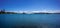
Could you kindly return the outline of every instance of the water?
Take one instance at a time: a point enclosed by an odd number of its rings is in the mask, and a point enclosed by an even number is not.
[[[0,24],[1,28],[60,28],[60,14],[0,14]]]

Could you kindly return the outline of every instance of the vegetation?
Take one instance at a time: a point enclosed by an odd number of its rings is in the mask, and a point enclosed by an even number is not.
[[[5,9],[1,9],[3,10],[0,10],[0,14],[28,14],[24,12],[22,13],[10,12],[6,12]],[[39,13],[31,13],[34,14],[60,14],[60,13],[46,13],[42,12],[44,13],[41,12]]]
[[[18,13],[12,12],[5,12],[5,9],[1,10],[0,9],[0,14],[16,14]]]

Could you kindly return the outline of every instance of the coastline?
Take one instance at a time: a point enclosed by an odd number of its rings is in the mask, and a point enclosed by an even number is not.
[[[0,12],[0,14],[60,14],[60,13],[40,13],[42,12],[38,13],[22,13],[10,12]]]

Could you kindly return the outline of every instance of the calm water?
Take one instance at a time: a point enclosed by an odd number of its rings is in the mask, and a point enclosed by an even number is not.
[[[37,28],[35,27],[42,28],[60,28],[60,14],[0,14],[0,24],[1,28],[31,28],[29,27],[33,28],[31,27],[35,28],[33,27]]]

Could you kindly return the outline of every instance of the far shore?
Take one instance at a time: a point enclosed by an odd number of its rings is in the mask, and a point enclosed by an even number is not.
[[[0,14],[60,14],[60,13],[40,13],[42,12],[38,13],[22,13],[10,12],[0,12]]]

